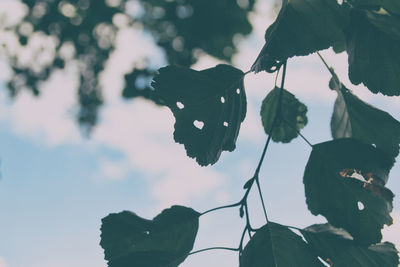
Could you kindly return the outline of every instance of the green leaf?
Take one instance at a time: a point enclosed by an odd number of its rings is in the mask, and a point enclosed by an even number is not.
[[[352,83],[356,85],[362,83],[373,93],[380,93],[391,96],[396,95],[400,95],[400,32],[399,28],[400,23],[400,19],[388,14],[383,15],[368,11],[361,11],[353,10],[351,18],[351,23],[346,36],[346,49],[349,56],[349,77]]]
[[[324,260],[332,266],[371,267],[397,267],[399,263],[399,258],[398,253],[393,244],[387,242],[366,246],[361,246],[353,241],[347,232],[342,229],[335,228],[328,224],[321,224],[319,225],[313,225],[301,231],[302,234],[314,251]]]
[[[322,263],[318,261],[317,257],[312,252],[308,246],[299,235],[297,235],[287,227],[274,223],[270,222],[258,230],[245,247],[240,257],[240,267],[306,267],[323,267]]]
[[[396,0],[350,0],[349,2],[357,8],[367,8],[376,7],[381,8],[381,7],[388,11],[392,13],[400,14],[400,1]]]
[[[240,70],[228,65],[219,65],[215,67],[200,71],[196,71],[191,69],[175,66],[168,66],[159,70],[159,74],[155,76],[152,85],[155,89],[157,95],[172,111],[176,119],[174,137],[175,141],[184,145],[188,156],[196,159],[199,164],[203,166],[217,162],[222,151],[233,151],[235,148],[235,144],[239,131],[241,122],[244,120],[246,113],[246,98],[243,81],[244,73]]]
[[[108,266],[113,267],[125,267],[129,266],[152,267],[176,267],[186,259],[188,253],[192,250],[198,228],[199,213],[190,208],[179,206],[174,206],[164,210],[152,220],[146,220],[129,211],[125,211],[115,214],[111,214],[102,219],[101,234],[101,240],[100,244],[103,248],[105,253],[105,258],[108,262]]]
[[[332,78],[330,84],[334,85],[334,88],[338,94],[334,107],[334,111],[331,121],[331,129],[332,135],[335,139],[339,138],[352,137],[368,144],[372,144],[388,153],[393,157],[395,157],[399,154],[400,134],[400,122],[395,119],[388,113],[378,109],[362,101],[341,83]]]
[[[282,99],[281,114],[278,118],[278,125],[275,126],[271,136],[273,141],[287,143],[289,142],[298,136],[298,132],[307,124],[308,120],[306,115],[307,111],[307,107],[302,103],[291,93],[284,89],[282,89]],[[275,87],[266,97],[263,101],[260,113],[265,132],[269,135],[275,117],[276,117],[279,100],[280,88]]]
[[[365,144],[351,138],[344,138],[314,145],[306,167],[303,180],[305,187],[306,202],[310,211],[315,215],[321,214],[327,218],[328,222],[334,226],[346,229],[358,243],[369,244],[380,242],[382,236],[380,231],[384,224],[391,225],[392,221],[390,214],[392,207],[393,193],[383,185],[388,181],[388,174],[394,163],[393,159],[384,152],[370,145]]]
[[[275,71],[288,57],[307,55],[316,51],[328,48],[337,43],[343,43],[344,38],[343,29],[347,26],[348,18],[348,10],[347,6],[342,6],[338,4],[336,0],[284,0],[280,11],[276,20],[267,30],[265,36],[266,43],[252,67],[252,71],[259,72],[264,70],[270,72]]]

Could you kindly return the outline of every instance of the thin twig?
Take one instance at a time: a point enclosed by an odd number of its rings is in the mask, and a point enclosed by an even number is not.
[[[191,255],[207,251],[212,250],[222,250],[235,251],[239,251],[239,248],[235,248],[223,247],[209,247],[211,248],[206,248],[195,251],[189,253],[188,255]]]
[[[299,130],[292,125],[285,119],[283,119],[284,124],[285,123],[295,131],[296,131],[297,134],[311,147],[313,147],[313,146],[309,140],[302,134],[301,133]]]
[[[219,210],[224,209],[240,206],[242,203],[242,201],[232,204],[218,207],[214,208],[211,209],[204,212],[199,215],[202,216],[208,213]]]

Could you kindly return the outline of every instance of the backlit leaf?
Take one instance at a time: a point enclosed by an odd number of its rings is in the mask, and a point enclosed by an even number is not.
[[[341,83],[332,78],[330,84],[333,84],[338,96],[335,103],[334,110],[331,122],[331,127],[332,135],[335,139],[347,137],[352,137],[368,144],[372,144],[390,154],[391,156],[395,157],[399,154],[400,134],[400,122],[395,119],[388,113],[378,109],[362,101]]]
[[[252,71],[259,72],[264,70],[270,72],[277,70],[280,64],[290,57],[307,55],[316,51],[328,48],[337,43],[343,43],[344,38],[343,31],[347,24],[348,18],[348,11],[347,6],[342,6],[338,4],[336,0],[284,0],[280,11],[276,20],[267,30],[265,36],[266,43],[252,67]]]
[[[160,100],[171,109],[176,119],[174,137],[175,141],[184,145],[188,156],[196,159],[199,164],[203,166],[210,164],[214,164],[219,158],[222,151],[233,151],[235,148],[235,143],[238,135],[241,122],[244,120],[246,112],[246,98],[243,81],[244,73],[240,70],[228,65],[219,65],[215,67],[200,71],[196,71],[191,69],[175,66],[168,66],[159,70],[159,74],[155,76],[152,85],[155,89]]]
[[[309,245],[316,254],[332,266],[342,267],[340,266],[363,267],[376,267],[380,266],[391,267],[397,267],[399,263],[399,258],[398,253],[393,244],[387,242],[383,243],[375,244],[368,246],[361,246],[353,241],[348,233],[342,229],[335,228],[328,224],[322,224],[318,225],[313,225],[301,231],[302,234],[307,241]]]
[[[101,240],[100,245],[104,248],[105,257],[110,267],[126,267],[130,266],[151,267],[175,267],[184,261],[188,254],[192,249],[198,229],[199,214],[192,209],[180,206],[175,206],[164,210],[152,220],[146,220],[129,211],[124,211],[117,214],[110,214],[102,220],[101,232]]]
[[[374,147],[350,138],[344,138],[314,145],[306,167],[303,180],[305,187],[306,200],[309,210],[315,215],[321,214],[327,218],[328,222],[334,226],[346,229],[358,243],[369,244],[377,243],[381,241],[382,236],[380,231],[384,224],[391,225],[392,221],[390,214],[392,207],[393,193],[384,186],[388,179],[389,172],[395,162],[386,153]]]
[[[240,267],[306,267],[323,267],[322,263],[319,262],[317,258],[312,252],[306,243],[297,235],[287,227],[274,223],[270,222],[258,230],[245,247],[240,257]]]
[[[272,141],[287,143],[289,142],[298,136],[298,132],[307,124],[308,120],[306,115],[307,111],[307,107],[302,103],[291,93],[284,89],[282,91],[282,100],[281,113],[278,117],[277,124],[272,132]],[[265,132],[269,135],[275,117],[276,117],[279,100],[280,88],[275,87],[266,97],[263,101],[260,113]]]
[[[351,18],[351,25],[348,30],[346,40],[346,49],[349,56],[349,78],[353,84],[358,84],[363,83],[373,93],[380,93],[391,96],[396,95],[400,95],[400,35],[398,25],[400,25],[400,19],[388,14],[379,14],[369,11],[353,11]]]

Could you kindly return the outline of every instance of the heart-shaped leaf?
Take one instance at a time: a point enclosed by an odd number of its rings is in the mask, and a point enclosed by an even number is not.
[[[331,121],[331,129],[332,135],[335,139],[339,138],[352,137],[368,144],[372,144],[390,154],[391,156],[395,157],[399,154],[400,134],[400,122],[395,119],[389,114],[366,103],[361,100],[335,78],[332,78],[330,84],[335,89],[338,94],[334,107],[334,111]]]
[[[307,107],[302,103],[291,93],[284,89],[282,89],[282,102],[279,117],[278,115],[277,122],[272,132],[272,141],[287,143],[298,136],[298,132],[307,124],[308,120],[306,115],[307,111]],[[275,87],[266,97],[263,101],[260,113],[265,132],[269,134],[275,118],[277,114],[280,97],[281,88]]]
[[[200,71],[196,71],[191,69],[175,66],[168,66],[159,70],[159,74],[155,76],[152,85],[155,89],[158,96],[172,111],[176,119],[174,137],[175,141],[184,145],[188,156],[196,159],[199,164],[203,166],[217,162],[222,151],[233,151],[235,148],[235,144],[239,131],[241,122],[244,120],[246,113],[246,98],[243,81],[244,73],[240,70],[228,65],[219,65],[215,67]]]
[[[380,231],[384,224],[391,225],[392,221],[390,214],[392,207],[393,193],[383,185],[387,182],[389,172],[394,162],[386,153],[370,145],[365,144],[351,138],[344,138],[314,145],[306,167],[303,180],[305,187],[306,200],[309,210],[315,215],[321,214],[326,217],[330,224],[346,229],[358,243],[371,244],[380,242],[382,236]]]
[[[391,96],[396,95],[400,95],[400,32],[398,28],[400,24],[400,19],[389,14],[378,14],[371,11],[363,11],[353,10],[351,17],[351,23],[346,36],[346,49],[349,56],[349,78],[353,84],[358,84],[363,83],[371,92],[376,93],[381,92],[382,94]],[[392,28],[384,26],[393,24]]]
[[[323,267],[323,264],[320,262],[300,236],[291,231],[288,227],[280,225],[275,223],[269,222],[255,233],[244,249],[240,257],[240,267],[306,267]]]
[[[384,266],[387,267],[397,267],[399,263],[399,258],[398,253],[393,244],[387,242],[383,243],[375,244],[368,246],[361,246],[353,241],[350,235],[342,229],[335,228],[328,224],[321,224],[317,225],[313,225],[301,231],[302,234],[312,249],[314,251],[325,261],[332,266],[370,267]]]
[[[192,250],[198,228],[199,213],[190,208],[179,206],[175,206],[164,210],[152,220],[147,220],[142,218],[131,212],[125,211],[115,214],[111,214],[102,219],[101,234],[101,240],[100,244],[103,248],[105,253],[105,258],[108,262],[108,266],[113,267],[126,267],[130,266],[147,267],[176,267],[186,259],[188,253]]]
[[[267,30],[265,36],[266,43],[252,67],[252,71],[259,72],[264,70],[270,72],[277,70],[282,62],[284,62],[288,57],[307,55],[313,52],[331,47],[337,43],[343,43],[344,38],[343,29],[347,26],[348,18],[348,10],[347,6],[342,6],[338,4],[336,0],[284,0],[280,11],[276,20]]]

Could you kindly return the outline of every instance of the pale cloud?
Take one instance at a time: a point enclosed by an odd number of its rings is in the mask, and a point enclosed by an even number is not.
[[[131,170],[129,162],[125,160],[115,161],[107,159],[103,159],[105,160],[101,160],[100,167],[100,175],[110,180],[120,180],[126,178],[126,176],[129,172]]]
[[[130,169],[140,172],[153,183],[150,192],[160,205],[164,207],[174,203],[187,204],[192,200],[200,198],[221,185],[225,179],[223,175],[213,169],[199,167],[194,160],[187,157],[182,145],[173,142],[173,130],[174,118],[168,109],[158,107],[147,101],[138,99],[132,102],[106,107],[102,112],[102,123],[98,126],[93,135],[93,142],[106,145],[123,153],[130,164]]]
[[[76,107],[76,94],[75,90],[77,82],[76,77],[73,72],[73,66],[65,71],[59,71],[54,73],[46,83],[41,87],[41,95],[37,98],[33,97],[30,92],[25,90],[20,92],[16,99],[8,107],[8,120],[12,123],[12,127],[15,132],[24,136],[32,138],[45,144],[54,145],[79,142],[80,138],[80,134],[74,119],[74,107]]]
[[[396,245],[397,250],[400,250],[400,212],[397,211],[392,213],[393,223],[390,227],[385,226],[382,232],[383,236],[383,242],[386,241],[391,242]]]
[[[0,257],[0,267],[8,267],[7,263],[4,258]]]

